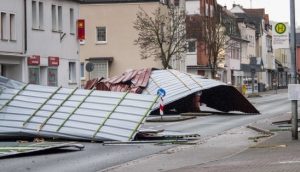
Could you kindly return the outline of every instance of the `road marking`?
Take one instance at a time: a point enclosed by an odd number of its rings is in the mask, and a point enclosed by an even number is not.
[[[279,162],[279,164],[289,164],[300,163],[300,161],[283,161]]]

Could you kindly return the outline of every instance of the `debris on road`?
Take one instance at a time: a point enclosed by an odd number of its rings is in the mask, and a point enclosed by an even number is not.
[[[156,95],[158,89],[163,88],[167,93],[164,98],[164,108],[167,113],[171,113],[175,109],[177,113],[182,113],[191,112],[191,108],[195,112],[199,112],[199,103],[204,103],[209,107],[223,112],[236,111],[252,114],[259,114],[259,111],[234,87],[213,79],[207,79],[201,76],[184,73],[174,70],[162,70],[142,69],[140,70],[134,70],[128,71],[119,76],[116,76],[109,79],[102,79],[104,78],[90,80],[85,88],[90,89],[105,90],[123,92],[130,91],[128,92],[140,93],[146,95]],[[159,106],[157,103],[154,107],[152,114],[158,114]],[[201,93],[201,98],[196,98],[200,91]]]
[[[84,145],[73,142],[37,142],[31,142],[23,141],[21,142],[0,142],[0,158],[10,157],[10,156],[27,154],[37,152],[49,150],[59,149],[72,148],[76,148],[71,150],[80,150],[84,149]]]
[[[0,138],[13,137],[27,137],[58,138],[77,140],[103,141],[107,140],[128,141],[133,140],[139,128],[149,114],[156,103],[158,96],[133,94],[128,92],[118,92],[90,90],[62,88],[20,83],[0,76]]]
[[[183,140],[194,140],[199,139],[200,135],[199,134],[191,133],[180,132],[174,131],[156,130],[145,130],[145,129],[143,130],[138,132],[136,138],[138,140],[170,140],[174,139],[178,140],[182,139]]]

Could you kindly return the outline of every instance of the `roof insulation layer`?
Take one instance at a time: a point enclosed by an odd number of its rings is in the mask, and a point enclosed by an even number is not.
[[[0,77],[0,136],[36,136],[43,137],[90,140],[101,141],[108,140],[129,141],[133,139],[136,134],[138,129],[152,109],[157,100],[157,96],[132,94],[127,92],[113,92],[90,90],[74,89],[70,89],[58,87],[52,87],[28,84],[27,85]]]

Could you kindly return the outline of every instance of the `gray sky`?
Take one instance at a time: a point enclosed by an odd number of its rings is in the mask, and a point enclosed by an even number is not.
[[[280,22],[290,22],[290,0],[252,0],[252,4],[252,8],[265,8],[267,14],[269,14],[270,20]],[[226,5],[228,9],[231,9],[233,3],[239,4],[243,6],[245,8],[250,8],[250,2],[251,0],[217,0],[217,2],[221,5]],[[296,4],[295,3],[296,9],[296,25],[300,26],[300,0],[295,0]]]

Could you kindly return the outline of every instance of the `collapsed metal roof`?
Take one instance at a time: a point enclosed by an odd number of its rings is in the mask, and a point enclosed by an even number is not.
[[[100,90],[121,91],[128,91],[137,93],[141,93],[144,95],[156,95],[158,89],[162,88],[166,91],[166,95],[164,98],[165,110],[174,108],[181,109],[179,112],[192,112],[191,106],[194,94],[200,91],[202,92],[201,99],[201,103],[205,103],[209,107],[225,112],[234,111],[238,111],[246,113],[252,113],[256,114],[260,112],[235,88],[220,81],[204,78],[203,76],[190,74],[168,69],[169,70],[151,70],[149,75],[149,69],[142,69],[140,70],[133,70],[126,72],[119,76],[114,77],[110,79],[102,79],[90,81],[85,88],[95,88]],[[156,104],[153,109],[153,112],[159,108],[159,104]]]
[[[157,96],[147,95],[140,95],[127,92],[114,92],[90,90],[72,89],[26,84],[10,80],[0,76],[0,137],[13,136],[31,136],[72,139],[92,140],[99,141],[108,140],[129,141],[133,139],[142,123],[150,112],[157,99]]]

